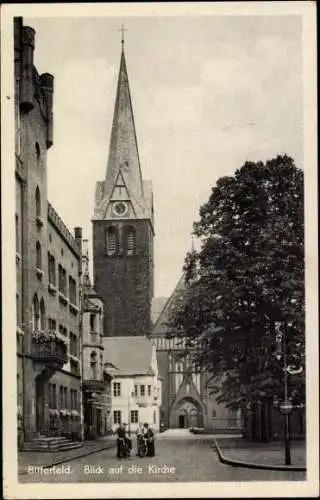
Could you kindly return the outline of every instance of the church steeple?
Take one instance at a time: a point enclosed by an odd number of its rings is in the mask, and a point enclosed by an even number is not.
[[[122,45],[119,74],[109,149],[109,153],[105,181],[97,184],[94,219],[109,219],[115,217],[142,219],[152,219],[152,197],[151,186],[149,182],[143,181],[142,177],[134,119],[126,62],[124,48],[124,42],[122,37]]]

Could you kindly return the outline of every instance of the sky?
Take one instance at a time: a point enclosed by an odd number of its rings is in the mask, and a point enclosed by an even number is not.
[[[302,67],[301,18],[297,16],[219,16],[168,17],[24,18],[24,24],[36,29],[35,64],[39,73],[48,72],[55,76],[54,109],[54,144],[48,152],[48,198],[69,228],[82,226],[84,238],[89,239],[90,258],[92,263],[92,218],[96,182],[105,178],[121,50],[121,24],[125,24],[125,53],[143,178],[153,181],[155,217],[155,296],[170,296],[180,276],[186,252],[191,248],[192,223],[198,219],[200,205],[207,201],[211,190],[221,176],[232,175],[246,160],[263,161],[285,153],[293,157],[298,167],[303,168],[302,88]]]

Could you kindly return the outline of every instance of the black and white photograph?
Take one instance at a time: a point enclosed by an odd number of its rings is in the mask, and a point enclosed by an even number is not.
[[[2,213],[4,410],[4,498],[78,498],[264,496],[315,496],[319,495],[318,414],[318,287],[317,210],[315,4],[311,2],[258,2],[181,4],[38,4],[4,6],[2,20],[2,126]]]

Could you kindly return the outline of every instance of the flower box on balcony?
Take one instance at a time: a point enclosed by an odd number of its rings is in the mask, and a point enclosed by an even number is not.
[[[32,357],[35,363],[42,363],[55,366],[60,368],[68,362],[67,351],[67,347],[65,342],[61,339],[57,337],[54,333],[50,333],[46,334],[42,332],[34,332],[32,339]]]
[[[57,287],[53,284],[51,283],[48,284],[48,288],[49,292],[53,295],[56,295],[57,291]]]
[[[38,268],[36,268],[36,270],[37,276],[39,280],[42,280],[44,276],[44,271],[42,269]]]
[[[69,300],[60,290],[59,293],[59,298],[60,302],[64,304],[65,305],[67,305],[69,301]]]
[[[43,219],[41,218],[43,217],[37,216],[36,219],[37,224],[39,228],[43,227],[44,223]]]

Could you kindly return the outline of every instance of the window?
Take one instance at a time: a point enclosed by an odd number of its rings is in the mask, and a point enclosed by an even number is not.
[[[92,379],[96,380],[97,378],[97,355],[95,351],[93,351],[90,356],[90,357],[91,375]]]
[[[16,242],[16,252],[19,253],[20,251],[20,242],[19,225],[19,217],[17,213],[15,216],[15,224]]]
[[[63,388],[64,398],[64,408],[68,408],[68,402],[67,387],[65,387]]]
[[[138,415],[138,410],[131,410],[131,423],[137,423],[139,422]]]
[[[36,215],[37,217],[41,217],[41,199],[39,187],[37,185],[36,192],[36,196],[35,194],[36,202]]]
[[[57,406],[57,399],[56,384],[52,384],[52,408],[56,408]]]
[[[121,411],[119,410],[114,410],[113,413],[113,420],[114,424],[119,424],[120,426],[121,422]]]
[[[90,314],[90,328],[91,332],[95,332],[95,314]]]
[[[60,386],[59,391],[59,406],[61,410],[63,407],[64,400],[63,395],[64,394],[63,391],[63,386]]]
[[[76,282],[70,275],[69,277],[69,298],[71,303],[73,304],[77,304],[76,291]]]
[[[49,279],[49,283],[55,286],[56,284],[56,275],[55,258],[49,252],[48,255],[48,263]]]
[[[119,382],[114,382],[113,385],[113,396],[115,397],[119,397],[121,394],[121,383]]]
[[[134,385],[134,396],[137,397],[138,395],[138,386],[136,385]]]
[[[151,396],[151,385],[148,385],[148,396]]]
[[[77,353],[78,349],[77,336],[71,332],[70,333],[70,354],[74,356],[77,356],[78,352]]]
[[[156,412],[154,409],[153,416],[153,424],[156,424]]]
[[[140,387],[140,394],[141,396],[145,396],[145,387],[146,386],[142,385]]]
[[[59,333],[64,336],[67,336],[67,328],[60,324],[59,327]]]
[[[216,418],[216,411],[214,408],[212,411],[212,418]]]
[[[45,320],[45,306],[44,301],[45,300],[41,299],[40,308],[40,323],[41,331],[44,331],[46,327]]]
[[[33,326],[33,330],[38,332],[40,324],[40,311],[38,298],[36,294],[35,294],[33,299],[33,303],[32,307],[33,311],[32,310]]]
[[[40,158],[40,147],[38,142],[36,142],[35,145],[36,155],[38,161]]]
[[[58,272],[59,276],[59,292],[66,296],[66,270],[61,266],[63,265],[59,264]]]
[[[115,227],[111,226],[107,228],[106,237],[106,251],[107,255],[111,256],[116,254],[117,250],[117,243],[118,245],[117,238],[117,230]]]
[[[127,256],[134,255],[136,251],[136,238],[135,229],[131,227],[127,229]]]
[[[37,241],[36,246],[36,266],[38,269],[42,269],[42,258],[41,249],[41,245],[39,241]]]

